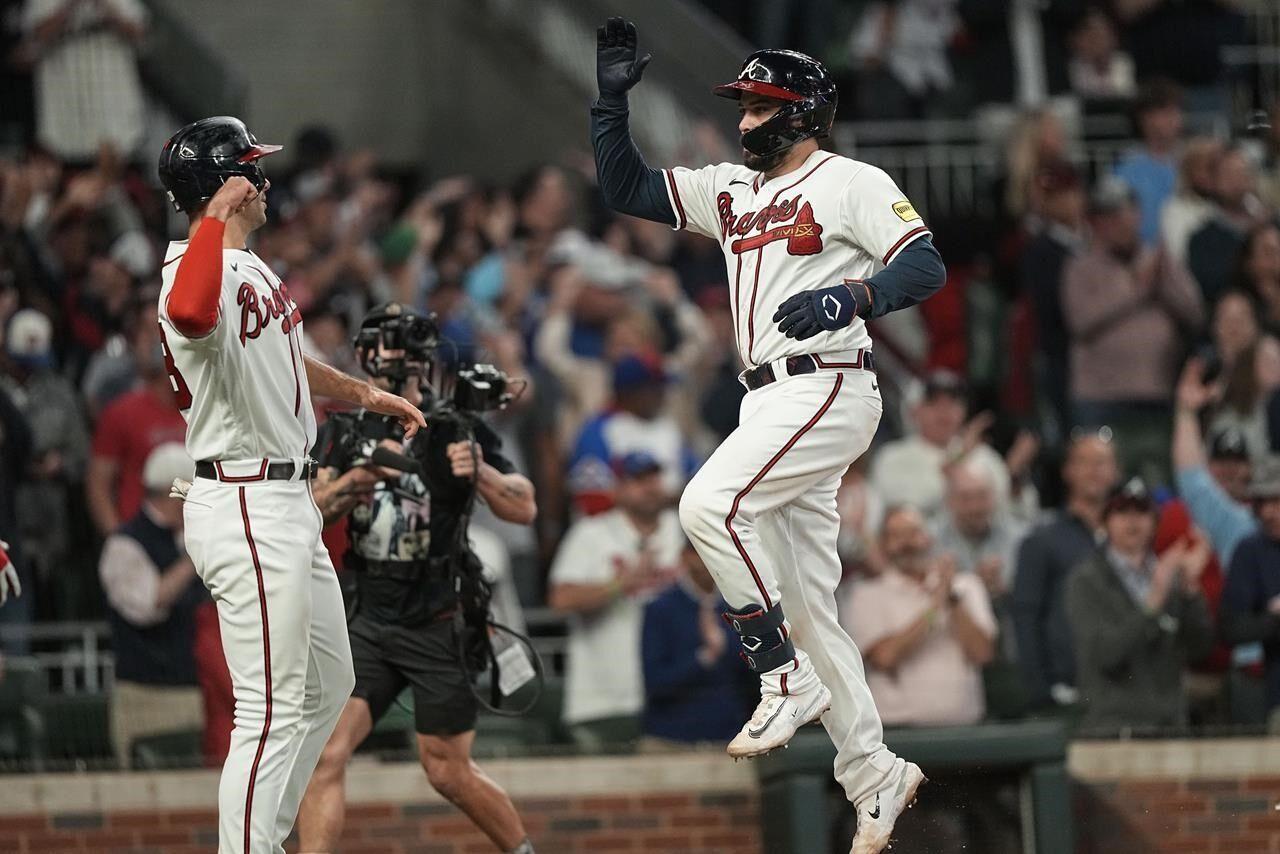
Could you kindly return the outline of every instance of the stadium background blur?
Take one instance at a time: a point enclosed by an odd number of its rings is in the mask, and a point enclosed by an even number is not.
[[[929,646],[929,661],[868,664],[891,726],[921,728],[956,751],[903,829],[903,851],[1058,851],[1029,811],[1026,769],[965,753],[984,738],[1013,739],[1027,721],[1069,736],[1070,801],[1057,817],[1077,850],[1280,852],[1280,757],[1276,749],[1280,616],[1280,526],[1254,522],[1245,484],[1267,484],[1280,446],[1280,137],[1258,114],[1280,120],[1280,7],[1267,0],[967,0],[688,2],[373,0],[358,3],[0,0],[0,538],[12,544],[25,595],[0,609],[1,850],[205,850],[210,790],[220,730],[199,713],[215,706],[219,647],[199,591],[145,601],[146,572],[103,545],[140,510],[149,452],[183,434],[157,351],[154,310],[163,245],[186,231],[157,188],[155,157],[171,130],[202,115],[233,114],[286,151],[268,161],[270,220],[253,245],[302,305],[311,355],[356,373],[349,335],[368,307],[391,298],[436,313],[460,351],[531,379],[534,391],[494,419],[509,451],[537,486],[540,515],[532,531],[481,518],[487,559],[505,575],[549,669],[547,693],[526,719],[484,719],[476,747],[516,796],[540,850],[778,851],[801,813],[782,764],[761,789],[751,768],[731,766],[695,723],[720,713],[736,721],[734,668],[706,667],[719,691],[677,677],[680,655],[724,652],[706,598],[649,566],[603,643],[572,645],[583,621],[547,606],[558,575],[590,573],[591,550],[559,548],[583,518],[627,511],[618,459],[637,450],[654,455],[670,497],[735,423],[740,388],[723,257],[709,241],[607,212],[597,195],[587,136],[595,23],[618,11],[635,17],[654,65],[632,97],[638,143],[654,166],[737,160],[732,110],[708,94],[754,46],[794,47],[823,59],[842,83],[833,150],[886,168],[929,222],[948,267],[948,286],[930,302],[872,325],[887,411],[878,438],[841,488],[842,609],[863,649],[914,615],[882,582],[926,552],[922,573],[972,574],[1000,633],[988,663]],[[1155,551],[1207,543],[1194,577],[1213,617],[1214,651],[1142,646],[1118,692],[1126,715],[1098,718],[1081,699],[1090,608],[1070,607],[1064,525],[1101,509],[1067,451],[1086,447],[1106,487],[1140,474],[1161,504]],[[347,851],[487,851],[406,766],[411,716],[395,709],[358,758]],[[139,692],[139,667],[173,663],[168,686],[196,704],[196,718],[175,728],[172,699]],[[597,655],[623,684],[565,686],[570,655]],[[838,840],[853,812],[835,807],[810,839]],[[1160,670],[1177,674],[1171,693],[1134,689]],[[597,715],[565,719],[565,695]],[[689,649],[661,648],[678,631]],[[341,530],[327,535],[340,564]]]

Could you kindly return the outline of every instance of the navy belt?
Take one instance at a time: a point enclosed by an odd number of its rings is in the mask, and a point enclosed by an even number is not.
[[[848,362],[830,363],[824,362],[821,356],[801,355],[787,357],[785,361],[785,369],[787,377],[813,373],[821,369],[850,369],[875,371],[874,361],[870,350],[860,350],[857,362]],[[781,379],[774,369],[774,363],[769,363],[743,372],[742,381],[748,390],[753,391]]]
[[[315,478],[319,464],[314,460],[307,461],[303,472],[299,475],[295,463],[288,461],[269,463],[265,461],[260,473],[244,476],[230,476],[223,473],[215,461],[204,460],[196,463],[195,476],[230,483],[269,480],[310,480]]]

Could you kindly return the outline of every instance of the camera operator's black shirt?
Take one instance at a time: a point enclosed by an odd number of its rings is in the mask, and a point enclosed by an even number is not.
[[[447,556],[455,549],[461,520],[471,488],[467,480],[453,476],[446,449],[450,443],[464,440],[463,426],[450,420],[429,419],[429,425],[412,440],[413,449],[406,453],[424,462],[425,477],[404,473],[395,481],[380,481],[373,493],[351,511],[348,520],[348,554],[369,561],[417,563],[425,566],[428,559]],[[358,614],[380,621],[410,624],[426,621],[452,602],[448,591],[429,581],[409,581],[362,572],[356,574],[359,594]],[[470,418],[470,424],[483,455],[483,461],[504,474],[514,472],[514,465],[501,453],[502,441],[492,429],[478,418]],[[321,427],[314,453],[320,465],[341,471],[350,466],[346,461],[334,458],[333,424],[330,420]]]

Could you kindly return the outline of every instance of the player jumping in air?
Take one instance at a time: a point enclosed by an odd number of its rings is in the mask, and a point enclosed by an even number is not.
[[[627,91],[638,82],[651,57],[637,58],[637,29],[617,17],[598,30],[597,74],[600,96],[591,109],[593,145],[603,199],[617,211],[686,229],[720,242],[726,259],[745,396],[738,426],[688,484],[680,503],[681,522],[731,607],[725,616],[741,636],[744,659],[761,677],[761,703],[727,749],[735,758],[761,755],[786,744],[800,726],[820,717],[837,748],[835,776],[858,811],[852,854],[878,854],[888,843],[897,818],[925,778],[918,767],[887,750],[859,651],[838,623],[834,592],[842,574],[837,552],[836,488],[849,465],[868,449],[882,412],[866,321],[924,300],[944,285],[945,270],[924,222],[882,169],[821,150],[817,140],[829,133],[836,107],[836,88],[824,66],[806,55],[784,50],[761,50],[749,56],[734,82],[715,88],[715,94],[738,100],[744,163],[658,170],[649,168],[629,136]]]
[[[217,116],[183,127],[165,144],[158,171],[173,204],[190,217],[190,240],[170,242],[163,267],[159,314],[166,367],[187,425],[186,448],[198,465],[184,507],[186,549],[216,603],[222,640],[235,694],[235,726],[219,786],[219,854],[282,854],[310,776],[354,686],[353,666],[340,587],[320,534],[322,521],[310,490],[317,466],[307,455],[317,439],[311,391],[397,417],[409,436],[425,423],[420,412],[406,400],[340,373],[302,354],[301,313],[282,282],[246,244],[247,235],[265,223],[267,181],[257,161],[280,147],[259,144],[238,119]]]

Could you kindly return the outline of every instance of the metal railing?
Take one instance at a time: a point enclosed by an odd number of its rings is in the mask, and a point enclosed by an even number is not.
[[[44,673],[49,688],[62,694],[95,693],[108,689],[114,682],[114,656],[110,649],[110,631],[106,622],[63,622],[0,626],[0,641],[21,643],[34,651],[22,656],[14,656],[12,660],[34,666]]]

